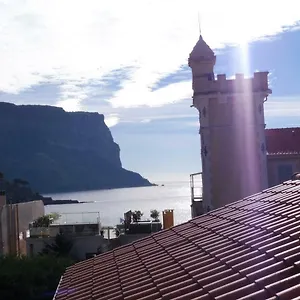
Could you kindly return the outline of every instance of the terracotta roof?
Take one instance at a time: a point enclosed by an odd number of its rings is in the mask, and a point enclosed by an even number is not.
[[[187,222],[157,233],[138,241],[79,263],[67,269],[59,285],[55,300],[77,300],[88,299],[117,300],[122,299],[131,300],[170,299],[174,300],[193,299],[292,299],[300,295],[300,180],[287,182],[193,219]]]
[[[266,146],[268,154],[300,154],[300,128],[280,128],[276,129],[267,129],[265,130],[266,138]]]

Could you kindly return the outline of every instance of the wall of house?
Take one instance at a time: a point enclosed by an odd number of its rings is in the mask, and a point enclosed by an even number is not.
[[[39,217],[44,215],[45,211],[44,209],[44,205],[42,201],[33,201],[31,202],[14,204],[12,205],[4,205],[1,211],[0,216],[2,243],[2,248],[0,251],[0,253],[5,254],[26,254],[26,232],[29,227],[29,223],[33,221]]]
[[[121,235],[117,238],[109,240],[105,239],[101,235],[89,236],[71,236],[73,244],[69,255],[76,259],[83,260],[87,258],[87,255],[95,253],[103,253],[117,247],[122,246],[143,238],[149,236],[149,234],[129,234],[127,235]],[[26,251],[28,256],[37,255],[44,249],[46,244],[50,244],[54,243],[55,239],[54,237],[30,237],[26,239]]]
[[[270,187],[280,184],[284,181],[291,179],[292,174],[296,172],[300,172],[300,154],[283,154],[281,155],[268,155],[267,159],[268,179],[269,183],[268,181]]]
[[[131,243],[135,241],[146,237],[150,235],[149,233],[144,233],[146,234],[132,234],[120,235],[118,238],[119,242],[119,246],[122,246]]]
[[[73,246],[70,252],[70,255],[77,258],[78,259],[82,260],[86,259],[86,255],[89,254],[102,252],[106,252],[108,249],[108,244],[109,244],[102,236],[98,235],[94,236],[81,236],[72,238],[73,244]]]
[[[70,256],[77,259],[82,260],[86,259],[86,255],[89,254],[103,252],[109,250],[109,242],[99,235],[93,236],[72,236],[71,238],[73,245],[70,252]],[[40,253],[44,249],[46,244],[52,244],[56,241],[54,237],[28,237],[26,241],[27,254],[33,256],[31,255],[36,255]]]
[[[41,238],[34,238],[30,237],[26,239],[26,252],[28,256],[32,256],[37,255],[42,252],[42,251],[45,247],[45,245],[46,243],[51,244],[54,242],[54,238],[53,237]]]

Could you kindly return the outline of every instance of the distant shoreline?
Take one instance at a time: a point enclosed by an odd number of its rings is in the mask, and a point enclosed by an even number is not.
[[[69,199],[61,200],[63,199],[55,199],[51,198],[54,197],[51,195],[60,194],[76,193],[81,192],[100,191],[122,189],[131,188],[148,187],[159,186],[163,186],[165,185],[151,184],[151,185],[132,187],[111,188],[104,189],[90,190],[73,191],[65,192],[61,192],[48,194],[42,197],[45,197],[42,199],[45,206],[50,205],[55,205],[72,204],[76,204],[87,203],[87,202]]]
[[[77,193],[84,192],[101,191],[116,190],[123,189],[140,188],[144,188],[158,186],[164,186],[162,185],[156,184],[152,184],[150,185],[135,186],[127,187],[119,187],[107,188],[91,189],[66,191],[58,192],[51,192],[43,193],[41,194],[45,197],[52,197],[52,195],[60,194],[64,194]],[[70,200],[73,201],[78,201],[76,200]],[[56,201],[58,200],[53,200]]]
[[[76,204],[85,203],[87,202],[83,202],[76,200],[70,200],[72,199],[66,200],[59,200],[47,199],[43,199],[43,202],[45,206],[48,205],[54,205],[71,204]]]

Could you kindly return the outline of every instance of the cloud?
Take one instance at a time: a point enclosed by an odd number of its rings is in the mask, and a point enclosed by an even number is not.
[[[296,26],[300,16],[300,4],[299,0],[273,1],[246,1],[230,0],[226,1],[172,0],[146,0],[142,1],[134,0],[123,1],[119,0],[104,1],[94,0],[85,1],[81,0],[28,0],[0,1],[0,55],[1,59],[0,78],[0,91],[11,94],[17,94],[39,85],[51,84],[59,86],[59,92],[55,102],[67,110],[78,110],[83,108],[83,103],[97,92],[97,86],[101,87],[101,93],[109,96],[109,103],[115,108],[145,106],[159,106],[178,101],[191,94],[190,81],[182,82],[159,89],[155,89],[164,78],[178,70],[187,63],[187,58],[198,37],[198,11],[201,15],[202,31],[208,43],[214,48],[219,48],[229,43],[239,43],[276,34],[285,30],[287,26]],[[126,70],[126,74],[119,74],[117,91],[113,91],[104,82],[116,70]],[[272,13],[268,14],[271,6]]]
[[[197,109],[189,107],[193,100],[189,98],[171,104],[167,104],[163,106],[155,107],[137,106],[139,107],[129,108],[119,107],[114,109],[113,111],[118,114],[120,124],[129,125],[124,127],[124,131],[129,132],[143,132],[150,129],[145,127],[148,123],[153,133],[155,132],[159,133],[168,131],[169,130],[175,130],[193,133],[198,132],[199,124],[199,117]],[[279,97],[270,96],[264,106],[266,121],[266,123],[276,127],[276,122],[282,124],[281,126],[287,126],[286,124],[290,122],[295,122],[299,123],[300,111],[299,104],[300,94],[299,97],[295,96],[285,97]],[[121,130],[119,126],[117,130]],[[140,126],[135,124],[141,124]]]
[[[139,122],[143,123],[150,123],[151,121],[151,119],[144,119]]]
[[[172,84],[157,90],[151,93],[151,87],[149,87],[143,82],[139,82],[139,85],[135,82],[128,82],[124,84],[124,88],[118,91],[115,95],[110,101],[113,107],[137,107],[141,105],[144,105],[152,107],[162,106],[163,105],[168,104],[187,98],[191,98],[192,94],[192,85],[191,81],[183,81],[178,83]]]
[[[268,98],[268,100],[265,105],[265,113],[266,117],[272,118],[277,117],[284,117],[288,118],[295,117],[300,117],[300,104],[299,106],[300,94],[299,96],[285,97],[272,97]]]
[[[119,119],[118,115],[112,114],[108,116],[105,116],[105,120],[104,120],[106,125],[109,127],[112,127],[118,124],[119,120]]]

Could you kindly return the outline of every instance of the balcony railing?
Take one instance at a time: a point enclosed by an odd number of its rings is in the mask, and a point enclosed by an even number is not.
[[[79,213],[61,213],[59,219],[55,220],[49,227],[34,227],[30,226],[29,233],[30,237],[55,237],[58,233],[62,233],[66,234],[70,236],[85,236],[98,235],[101,233],[100,212],[83,212]]]
[[[192,218],[193,218],[202,214],[203,214],[203,206],[202,202],[203,198],[202,176],[202,172],[200,172],[196,173],[190,174],[190,178],[191,198],[191,214]]]
[[[202,187],[202,172],[200,172],[196,173],[190,174],[190,180],[191,196],[191,200],[192,204],[194,201],[202,201],[203,188]]]
[[[58,219],[53,222],[53,225],[66,225],[85,224],[100,224],[100,213],[98,212],[77,212],[73,213],[60,213],[60,215],[59,219]]]
[[[102,229],[101,229],[99,224],[73,224],[67,225],[61,224],[63,225],[51,225],[48,227],[33,227],[29,229],[30,237],[54,237],[58,234],[61,233],[65,234],[69,236],[91,236],[98,235],[100,234]]]

